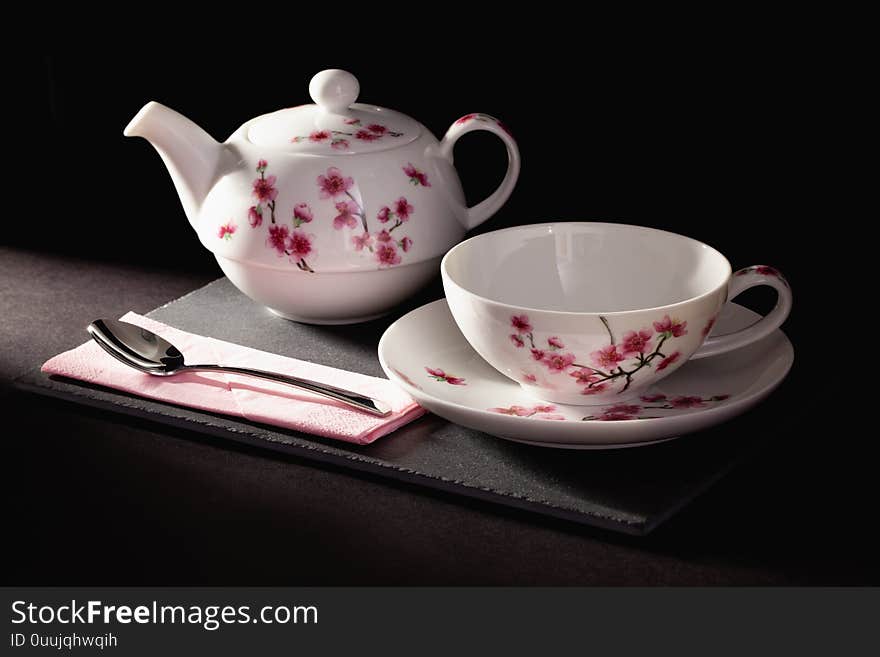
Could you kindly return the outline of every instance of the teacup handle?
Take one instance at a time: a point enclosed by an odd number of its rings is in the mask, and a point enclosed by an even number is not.
[[[493,133],[504,141],[508,156],[508,166],[506,174],[499,187],[488,197],[476,205],[468,209],[462,222],[468,231],[482,223],[498,211],[512,193],[520,173],[520,156],[518,146],[507,128],[497,119],[486,114],[475,113],[465,115],[454,122],[440,143],[440,154],[453,163],[453,149],[458,139],[466,133],[476,130],[485,130]]]
[[[782,325],[790,313],[792,302],[791,289],[787,281],[777,269],[768,266],[760,265],[745,268],[738,271],[731,277],[728,292],[728,302],[744,291],[755,286],[768,285],[777,291],[777,302],[772,311],[751,326],[729,334],[709,337],[695,354],[690,358],[697,359],[722,354],[750,344],[768,335]]]

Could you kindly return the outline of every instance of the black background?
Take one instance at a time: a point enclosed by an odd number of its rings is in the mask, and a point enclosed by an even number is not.
[[[799,356],[780,396],[805,402],[803,413],[775,419],[774,428],[787,428],[760,474],[764,488],[790,501],[788,522],[803,532],[784,549],[796,552],[811,523],[832,524],[821,545],[833,545],[833,558],[841,563],[848,551],[836,538],[862,526],[875,497],[867,480],[866,441],[844,435],[842,422],[852,416],[847,402],[836,396],[846,377],[820,376],[808,355],[828,325],[809,318],[827,317],[822,281],[828,272],[806,227],[822,214],[823,191],[806,176],[817,143],[807,133],[816,117],[807,110],[816,93],[803,84],[812,76],[809,56],[774,38],[683,41],[589,45],[589,35],[538,40],[525,31],[511,48],[476,47],[470,37],[451,38],[434,57],[419,55],[419,47],[437,48],[432,40],[389,48],[350,43],[330,49],[299,34],[288,53],[265,52],[256,44],[194,53],[115,52],[111,68],[105,54],[90,56],[72,53],[33,58],[17,70],[21,111],[30,126],[19,135],[30,143],[17,167],[19,179],[29,182],[27,219],[8,218],[3,240],[21,249],[74,255],[96,261],[220,275],[211,255],[201,247],[189,226],[162,162],[146,141],[123,138],[122,129],[146,101],[157,100],[188,116],[221,141],[252,116],[308,101],[307,84],[313,73],[332,66],[352,71],[361,82],[360,100],[397,109],[421,121],[439,138],[461,114],[483,111],[503,119],[519,142],[523,163],[519,184],[504,209],[474,232],[557,219],[618,221],[667,229],[703,240],[725,253],[734,267],[770,263],[785,273],[795,293],[795,308],[785,327]],[[163,558],[133,568],[122,556],[90,561],[85,574],[106,583],[147,583],[142,577],[173,583],[231,583],[263,578],[262,570],[195,566],[201,561],[192,549],[176,562]],[[453,569],[424,576],[415,553],[397,570],[338,570],[341,547],[327,555],[313,543],[301,549],[316,568],[275,583],[505,581],[503,577],[462,577]],[[504,148],[493,136],[479,133],[463,137],[456,150],[456,164],[471,204],[486,196],[500,181],[505,165]],[[30,490],[25,522],[58,521],[41,515],[60,492],[45,478],[39,490]],[[42,563],[28,559],[28,539],[21,545],[20,577],[67,579],[71,571]],[[770,308],[774,297],[766,290],[754,290],[740,298],[761,312]],[[176,531],[188,522],[185,506],[165,523],[155,511],[160,533]],[[122,523],[122,543],[131,547],[142,539],[131,519]],[[660,552],[679,553],[682,543],[674,534],[659,539]],[[668,581],[636,572],[609,582]],[[539,574],[513,562],[504,567],[533,573],[521,581],[542,582]],[[868,549],[860,536],[849,536],[859,554]],[[39,472],[53,456],[26,464]],[[236,525],[210,532],[236,534]],[[855,581],[866,572],[854,564]],[[72,447],[63,458],[77,458]]]

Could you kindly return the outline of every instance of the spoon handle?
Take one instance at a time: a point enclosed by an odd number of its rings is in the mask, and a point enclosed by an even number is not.
[[[309,380],[262,370],[229,366],[207,365],[186,365],[183,369],[190,371],[196,370],[201,371],[232,373],[256,377],[293,386],[320,395],[337,400],[358,409],[380,417],[386,417],[392,413],[389,405],[381,401],[347,390]]]

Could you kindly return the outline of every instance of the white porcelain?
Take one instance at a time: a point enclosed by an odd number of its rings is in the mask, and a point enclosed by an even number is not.
[[[718,251],[696,240],[660,230],[619,224],[565,222],[517,227],[476,236],[454,247],[441,261],[443,283],[451,313],[465,338],[481,357],[536,398],[560,403],[588,405],[618,403],[634,398],[688,361],[742,348],[776,330],[788,316],[792,300],[789,285],[776,269],[766,266],[749,267],[732,274],[730,264]],[[768,284],[779,293],[776,308],[758,323],[732,333],[706,339],[724,303],[750,287]]]
[[[793,348],[779,329],[734,352],[690,362],[633,400],[596,407],[557,404],[538,401],[514,382],[487,364],[468,344],[453,319],[445,300],[436,301],[409,313],[388,327],[379,344],[379,359],[386,374],[428,410],[452,422],[504,438],[549,447],[601,449],[646,445],[704,429],[740,415],[770,394],[782,382],[793,362]],[[761,316],[736,304],[727,304],[722,310],[712,335],[735,332],[758,322]]]
[[[432,277],[439,258],[471,229],[489,218],[506,202],[519,175],[520,160],[516,142],[501,123],[485,114],[468,114],[455,121],[440,142],[418,121],[392,110],[355,102],[360,87],[353,75],[336,69],[317,73],[309,87],[316,104],[285,109],[247,121],[221,145],[189,119],[155,102],[148,103],[124,130],[127,136],[143,136],[156,148],[169,170],[187,216],[204,246],[214,253],[223,271],[242,291],[283,316],[316,323],[345,323],[385,313]],[[481,129],[497,135],[507,145],[508,170],[499,188],[484,201],[468,209],[453,162],[453,147],[462,134]]]

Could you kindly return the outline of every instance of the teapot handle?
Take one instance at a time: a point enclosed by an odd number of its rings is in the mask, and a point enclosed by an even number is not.
[[[485,221],[501,208],[511,194],[519,176],[520,168],[520,156],[518,146],[509,131],[499,120],[486,114],[474,113],[465,115],[454,122],[440,142],[440,154],[452,163],[454,146],[460,137],[469,132],[476,130],[485,130],[496,134],[506,145],[508,157],[508,166],[506,174],[499,187],[488,197],[476,205],[466,210],[466,214],[462,222],[468,231]]]

